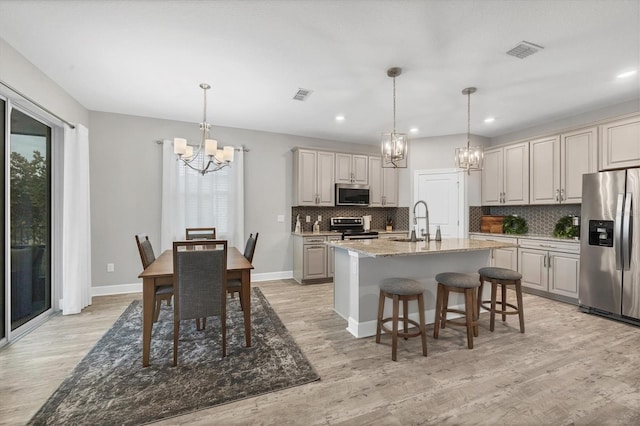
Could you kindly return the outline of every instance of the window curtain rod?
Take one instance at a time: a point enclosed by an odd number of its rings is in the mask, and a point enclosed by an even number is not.
[[[35,105],[52,116],[56,118],[69,126],[73,129],[75,129],[75,125],[64,119],[51,111],[20,91],[1,80],[0,79],[0,84],[1,84],[21,97],[31,103]]]

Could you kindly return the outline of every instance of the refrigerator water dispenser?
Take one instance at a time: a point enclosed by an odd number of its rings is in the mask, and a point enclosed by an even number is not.
[[[589,245],[599,246],[606,247],[613,247],[613,243],[614,221],[593,220],[589,220]]]

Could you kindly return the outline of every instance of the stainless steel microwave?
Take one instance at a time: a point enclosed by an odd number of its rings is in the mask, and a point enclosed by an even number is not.
[[[335,184],[335,206],[368,206],[370,201],[370,190],[368,185],[348,184]]]

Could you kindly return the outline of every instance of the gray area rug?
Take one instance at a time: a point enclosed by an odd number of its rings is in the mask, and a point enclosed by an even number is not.
[[[253,288],[251,304],[252,316],[252,348],[245,347],[244,325],[238,297],[229,300],[227,314],[227,357],[222,360],[219,321],[215,318],[208,318],[206,331],[196,331],[194,321],[181,322],[178,367],[172,367],[173,333],[173,312],[164,302],[158,323],[154,324],[149,368],[142,368],[141,301],[134,301],[99,341],[30,421],[33,425],[56,424],[140,424],[187,413],[225,403],[308,383],[320,379],[258,287]]]

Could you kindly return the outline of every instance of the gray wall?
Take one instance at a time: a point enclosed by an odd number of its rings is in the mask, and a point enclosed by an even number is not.
[[[161,147],[153,141],[182,136],[194,142],[199,139],[198,124],[96,112],[90,112],[91,199],[92,221],[92,263],[94,287],[112,285],[137,283],[141,267],[134,239],[135,233],[146,232],[155,246],[159,246],[161,213]],[[245,233],[261,232],[254,259],[255,273],[262,274],[292,270],[292,248],[290,237],[292,186],[292,148],[296,146],[314,147],[346,152],[378,153],[377,146],[353,144],[288,135],[213,126],[211,133],[222,145],[242,145],[250,150],[245,156]],[[115,273],[106,273],[106,263],[115,263]],[[285,215],[284,223],[277,222],[277,215]]]

